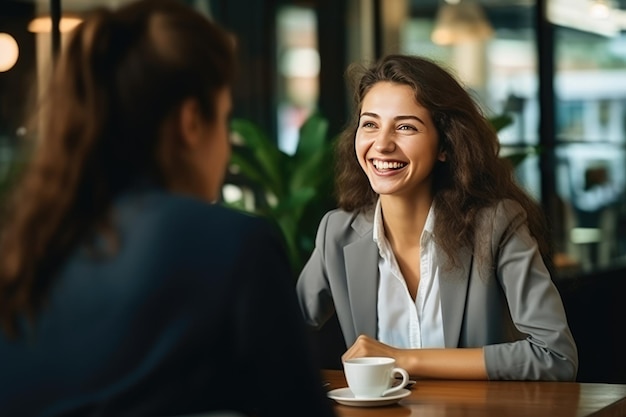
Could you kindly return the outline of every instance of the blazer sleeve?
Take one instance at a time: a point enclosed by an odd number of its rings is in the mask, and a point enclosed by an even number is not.
[[[505,201],[498,205],[495,212],[491,240],[491,250],[496,270],[496,277],[504,292],[511,317],[516,328],[527,337],[518,341],[484,346],[484,350],[487,372],[490,379],[545,380],[575,380],[578,364],[577,348],[569,328],[562,300],[541,257],[536,241],[530,234],[526,222],[527,216],[525,211],[514,201]]]
[[[306,323],[312,327],[318,329],[322,327],[335,311],[330,285],[328,279],[324,255],[326,251],[327,235],[329,220],[332,212],[328,212],[323,217],[320,222],[316,236],[315,243],[315,247],[309,259],[300,274],[296,286],[296,290],[300,307]]]

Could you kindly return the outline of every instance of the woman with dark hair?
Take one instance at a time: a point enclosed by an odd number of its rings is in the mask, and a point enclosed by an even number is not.
[[[37,121],[40,128],[30,161],[9,200],[0,243],[0,415],[41,416],[71,415],[166,416],[225,410],[253,416],[292,416],[291,403],[299,403],[301,416],[333,416],[306,341],[306,329],[299,312],[285,250],[276,229],[263,220],[216,205],[230,152],[228,125],[236,61],[232,36],[180,1],[141,0],[114,10],[96,9],[74,30],[56,63]]]
[[[497,134],[474,101],[452,74],[430,59],[391,54],[357,75],[355,118],[340,137],[337,150],[337,189],[340,208],[327,213],[320,223],[314,251],[299,277],[297,289],[306,322],[319,328],[336,312],[348,350],[342,359],[364,356],[391,356],[414,377],[466,379],[573,380],[577,372],[577,353],[560,296],[549,273],[549,247],[543,214],[537,204],[516,184],[510,165],[500,158]]]

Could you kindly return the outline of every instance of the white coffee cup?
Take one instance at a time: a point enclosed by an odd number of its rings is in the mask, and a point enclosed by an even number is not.
[[[388,357],[364,357],[350,359],[343,361],[344,372],[349,387],[356,398],[379,398],[402,390],[409,381],[409,376],[406,370],[401,368],[395,367],[395,359]],[[401,375],[402,381],[397,385],[393,386],[396,374]]]

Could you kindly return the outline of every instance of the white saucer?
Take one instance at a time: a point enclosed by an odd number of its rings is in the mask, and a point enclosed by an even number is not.
[[[327,396],[338,403],[343,405],[363,407],[373,407],[389,405],[397,403],[401,399],[410,395],[410,391],[406,389],[401,389],[400,391],[392,393],[384,397],[372,398],[356,398],[349,388],[345,388],[335,389],[328,392]]]

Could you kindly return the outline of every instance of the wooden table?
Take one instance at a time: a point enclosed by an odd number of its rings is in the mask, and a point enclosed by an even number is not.
[[[425,380],[417,382],[411,390],[411,395],[401,400],[395,405],[379,407],[358,407],[335,404],[335,411],[339,417],[365,417],[369,416],[384,417],[461,417],[489,417],[582,417],[586,416],[601,417],[626,417],[626,385],[561,382],[484,381],[459,381]],[[328,390],[347,387],[343,372],[338,370],[323,370],[323,378],[329,382]]]

